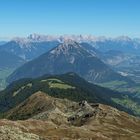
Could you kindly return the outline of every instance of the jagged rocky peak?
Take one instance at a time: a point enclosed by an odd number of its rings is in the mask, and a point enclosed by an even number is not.
[[[44,35],[33,33],[34,34],[30,34],[27,38],[14,38],[14,40],[22,42],[34,42],[49,41],[57,41],[61,43],[64,43],[69,40],[73,40],[79,43],[84,42],[103,42],[107,40],[118,41],[118,42],[121,41],[128,42],[132,41],[132,39],[126,36],[122,36],[115,38],[107,38],[103,36],[98,37],[91,35]]]
[[[77,48],[81,47],[80,44],[79,45],[76,41],[69,39],[63,41],[65,42],[61,45],[60,44],[61,48],[66,48],[64,49],[69,48],[67,49]]]
[[[40,40],[41,37],[43,37],[38,34],[33,33],[35,34],[30,34],[27,38],[31,40]]]
[[[75,50],[82,49],[83,49],[79,43],[75,42],[76,41],[69,39],[64,40],[64,43],[61,44],[50,52],[53,54],[57,54],[55,53],[60,54],[62,54],[60,53],[66,54],[70,52],[70,51],[74,49],[74,50],[77,49]]]
[[[29,40],[35,42],[48,41],[48,42],[51,41],[56,41],[61,42],[60,39],[60,37],[56,35],[44,35],[33,33],[35,34],[31,34],[26,38]]]
[[[47,41],[45,42],[50,41],[58,41],[58,36],[46,35],[42,35],[34,33],[35,34],[31,34],[27,37],[16,37],[11,40],[14,41],[18,43],[22,43],[21,42],[23,43],[34,42],[40,42]]]
[[[41,35],[34,33],[35,34],[31,34],[26,38],[32,41],[47,41],[52,39],[52,37],[50,36],[45,35]]]

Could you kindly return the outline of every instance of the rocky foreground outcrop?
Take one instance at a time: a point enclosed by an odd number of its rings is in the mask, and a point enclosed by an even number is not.
[[[8,124],[9,125],[0,126],[0,140],[42,140],[39,136],[31,133],[22,131],[19,127],[8,126],[10,125]]]
[[[136,118],[109,106],[104,105],[100,104],[91,104],[84,101],[78,103],[70,101],[66,99],[59,99],[51,97],[41,92],[37,92],[18,106],[6,113],[8,119],[12,119],[16,121],[4,120],[0,120],[0,139],[3,140],[9,140],[7,139],[16,140],[64,140],[62,139],[71,140],[112,140],[140,140],[140,119]],[[16,118],[22,118],[27,120],[16,120]]]

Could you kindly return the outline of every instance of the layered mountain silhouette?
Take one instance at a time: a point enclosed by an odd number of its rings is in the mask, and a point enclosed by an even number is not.
[[[32,61],[31,61],[20,67],[20,68],[13,72],[13,74],[9,76],[8,81],[9,82],[10,82],[23,78],[33,78],[41,76],[45,74],[61,74],[69,72],[74,72],[91,82],[105,82],[109,81],[116,80],[126,81],[131,83],[132,82],[130,79],[126,78],[115,72],[109,67],[105,64],[97,57],[88,51],[80,44],[71,40],[66,40],[65,42],[59,45],[55,48],[37,58]]]

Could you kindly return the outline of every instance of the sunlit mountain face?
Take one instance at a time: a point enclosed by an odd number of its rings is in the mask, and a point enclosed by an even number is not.
[[[140,1],[136,0],[57,0],[0,0],[0,140],[140,140]]]
[[[134,83],[130,79],[121,75],[114,71],[108,66],[98,58],[98,51],[92,49],[92,51],[88,50],[85,45],[76,42],[72,40],[65,40],[64,42],[60,44],[56,47],[40,56],[34,60],[31,61],[22,66],[11,74],[8,78],[9,83],[10,82],[23,78],[32,78],[44,75],[45,74],[63,74],[69,72],[74,72],[78,74],[87,80],[94,83],[95,82],[100,83],[118,80],[123,81]],[[91,45],[87,45],[88,48]]]
[[[19,79],[19,78],[36,77],[46,74],[61,74],[67,72],[75,72],[90,82],[100,84],[103,86],[120,91],[134,92],[139,93],[139,89],[137,85],[140,81],[139,64],[139,47],[140,42],[138,38],[132,39],[126,36],[116,37],[118,38],[97,37],[90,35],[63,35],[59,36],[51,35],[46,35],[32,34],[25,38],[15,38],[8,42],[0,46],[1,51],[12,55],[12,57],[8,57],[11,61],[9,61],[7,56],[7,62],[1,64],[1,65],[5,63],[6,67],[1,67],[2,78],[1,89],[7,85],[7,81],[10,82]],[[18,61],[18,63],[11,60],[16,60],[13,57],[17,57],[16,61]],[[137,88],[133,88],[135,84]],[[22,64],[27,63],[24,65]]]

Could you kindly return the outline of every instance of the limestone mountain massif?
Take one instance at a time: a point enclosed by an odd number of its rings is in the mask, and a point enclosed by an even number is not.
[[[93,55],[93,52],[91,53],[85,49],[85,45],[84,47],[80,44],[74,41],[70,40],[66,40],[66,41],[48,52],[29,62],[17,69],[9,76],[7,81],[10,83],[10,82],[23,78],[35,78],[41,76],[45,74],[63,74],[69,72],[74,72],[76,73],[87,80],[93,83],[113,81],[116,80],[125,81],[129,83],[134,83],[132,80],[117,73],[104,63],[95,55]]]

